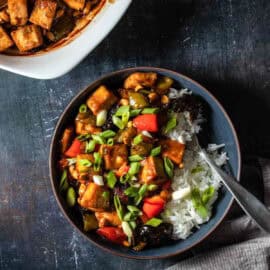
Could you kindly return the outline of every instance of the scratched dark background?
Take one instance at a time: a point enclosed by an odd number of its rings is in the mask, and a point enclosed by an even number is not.
[[[74,95],[93,80],[108,72],[122,68],[145,65],[169,68],[190,76],[205,86],[216,95],[228,111],[238,131],[244,158],[251,155],[256,155],[266,157],[270,157],[270,132],[269,128],[270,104],[270,40],[269,26],[270,22],[270,0],[134,0],[127,13],[111,33],[84,61],[68,74],[58,79],[47,81],[36,80],[22,77],[0,70],[0,269],[140,269],[163,269],[182,258],[150,261],[138,261],[119,258],[103,252],[89,243],[71,227],[60,212],[53,195],[48,176],[48,154],[51,137],[59,115]]]

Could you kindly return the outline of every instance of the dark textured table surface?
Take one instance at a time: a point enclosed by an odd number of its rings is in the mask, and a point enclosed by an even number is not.
[[[270,128],[268,119],[270,108],[270,40],[269,26],[270,22],[270,0],[134,0],[126,15],[110,34],[84,61],[68,74],[58,79],[47,81],[36,80],[22,77],[0,70],[0,269],[139,269],[162,269],[180,259],[137,261],[115,257],[94,247],[73,229],[60,212],[53,195],[48,176],[48,154],[51,137],[57,120],[61,112],[76,93],[102,74],[122,68],[145,65],[169,68],[180,72],[193,78],[213,92],[226,108],[234,123],[238,132],[244,158],[251,155],[270,157]]]

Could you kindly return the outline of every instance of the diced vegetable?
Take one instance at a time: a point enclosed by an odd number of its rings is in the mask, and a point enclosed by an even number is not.
[[[144,157],[149,155],[151,151],[152,147],[152,144],[147,143],[143,142],[138,143],[140,144],[136,144],[132,145],[131,150],[131,155],[138,155]]]
[[[125,126],[122,120],[118,117],[114,115],[113,114],[112,120],[114,125],[118,127],[118,128],[122,130],[123,128],[124,130]]]
[[[69,207],[73,207],[75,205],[76,201],[76,193],[73,187],[69,187],[67,191],[66,198],[67,204]]]
[[[147,216],[148,218],[152,218],[160,214],[163,210],[165,205],[165,201],[159,196],[153,196],[155,197],[145,199],[144,202],[143,207],[143,211]]]
[[[120,134],[118,138],[118,142],[123,143],[127,145],[130,145],[134,137],[136,136],[137,132],[136,128],[134,127],[128,127],[124,129]]]
[[[130,175],[134,175],[138,173],[140,169],[140,163],[138,162],[134,162],[130,163],[130,168],[128,172]]]
[[[69,185],[68,186],[67,176],[67,172],[68,171],[64,170],[61,177],[59,187],[60,192],[65,191],[68,189]]]
[[[96,218],[94,214],[84,214],[83,217],[83,227],[85,232],[87,232],[98,228],[98,223]]]
[[[167,93],[169,89],[172,85],[173,84],[173,80],[170,78],[166,76],[162,76],[164,77],[160,77],[157,81],[156,88],[157,93],[161,95],[163,95]]]
[[[105,185],[104,184],[103,177],[99,175],[94,175],[93,178],[93,182],[98,185],[101,186]]]
[[[125,163],[116,171],[116,175],[119,177],[123,177],[122,176],[128,173],[130,167]]]
[[[133,156],[129,156],[129,158],[128,158],[130,162],[137,162],[143,160],[143,157],[139,155],[131,155]]]
[[[152,156],[156,156],[160,154],[161,150],[161,146],[159,146],[154,148],[151,150],[150,156],[151,155]]]
[[[111,212],[96,212],[95,215],[98,221],[98,226],[100,227],[113,226],[117,226],[121,225],[121,221],[118,216],[117,212],[113,211]]]
[[[113,189],[117,181],[117,179],[113,171],[110,171],[106,176],[107,183],[108,187],[111,187],[109,188]]]
[[[65,155],[72,158],[77,156],[77,155],[81,153],[81,148],[82,144],[80,140],[76,139],[75,138],[72,144],[69,149],[65,152]]]
[[[85,151],[86,153],[90,153],[94,151],[95,150],[96,142],[94,140],[90,140],[90,141],[86,143]]]
[[[98,112],[96,118],[96,126],[100,127],[103,126],[107,119],[107,110],[102,110]]]
[[[157,132],[158,130],[158,122],[157,115],[155,114],[143,114],[145,115],[140,115],[133,119],[133,123],[136,128],[142,131],[144,130],[152,132]]]
[[[164,133],[166,134],[168,133],[175,128],[177,124],[177,120],[175,116],[173,115],[171,115],[164,129]]]
[[[114,131],[110,130],[107,130],[103,132],[99,135],[102,137],[107,139],[108,138],[114,137],[116,134]]]
[[[153,227],[158,227],[163,221],[160,219],[156,218],[152,218],[145,223],[145,224]]]
[[[114,197],[114,205],[119,218],[121,219],[119,220],[123,220],[123,216],[124,214],[123,209],[119,198],[116,194]]]
[[[121,228],[113,227],[103,227],[98,229],[97,232],[99,235],[104,237],[114,243],[121,244],[122,244],[122,242],[126,240],[127,237]]]
[[[144,114],[155,114],[159,112],[159,108],[144,108],[141,113]]]
[[[173,174],[174,166],[172,162],[169,158],[165,157],[164,160],[164,167],[167,174],[171,179],[173,176]]]
[[[141,109],[147,107],[149,105],[147,100],[145,96],[142,94],[135,92],[129,92],[129,102],[132,108],[135,109]]]
[[[101,157],[100,153],[96,152],[92,155],[94,155],[94,171],[100,171],[102,163],[102,155]]]
[[[123,221],[122,223],[122,227],[123,231],[129,238],[132,237],[133,233],[131,228],[128,222],[127,221]]]

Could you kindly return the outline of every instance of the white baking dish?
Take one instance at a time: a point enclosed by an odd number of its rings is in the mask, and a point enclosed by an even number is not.
[[[52,79],[64,75],[77,65],[81,61],[100,43],[113,28],[121,18],[130,4],[132,0],[115,0],[113,3],[107,2],[103,8],[86,28],[82,30],[81,34],[70,43],[57,49],[39,55],[23,56],[12,56],[0,54],[0,68],[8,71],[29,77],[40,79]]]

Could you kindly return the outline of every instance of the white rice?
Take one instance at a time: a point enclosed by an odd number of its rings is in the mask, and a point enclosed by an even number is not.
[[[173,235],[175,239],[185,239],[192,233],[192,229],[195,227],[199,228],[200,224],[207,222],[210,219],[211,215],[212,206],[218,195],[218,190],[221,184],[220,181],[219,176],[215,175],[208,165],[206,163],[193,148],[190,142],[194,134],[198,133],[200,130],[200,124],[203,120],[200,114],[198,119],[191,123],[188,111],[182,113],[177,113],[176,116],[178,121],[176,127],[167,135],[172,139],[180,141],[182,143],[186,143],[186,148],[183,160],[184,165],[184,169],[175,169],[172,184],[173,193],[171,201],[167,203],[166,207],[162,215],[163,220],[172,224],[174,228]],[[197,213],[192,201],[190,194],[193,188],[197,188],[202,192],[211,186],[214,187],[215,191],[213,196],[206,206],[208,214],[204,219]],[[219,167],[225,164],[228,159],[225,152],[219,153],[217,151],[225,145],[209,144],[207,151]],[[177,98],[182,96],[185,94],[191,94],[191,92],[186,89],[182,90],[176,96],[175,89],[170,89],[171,98]]]

